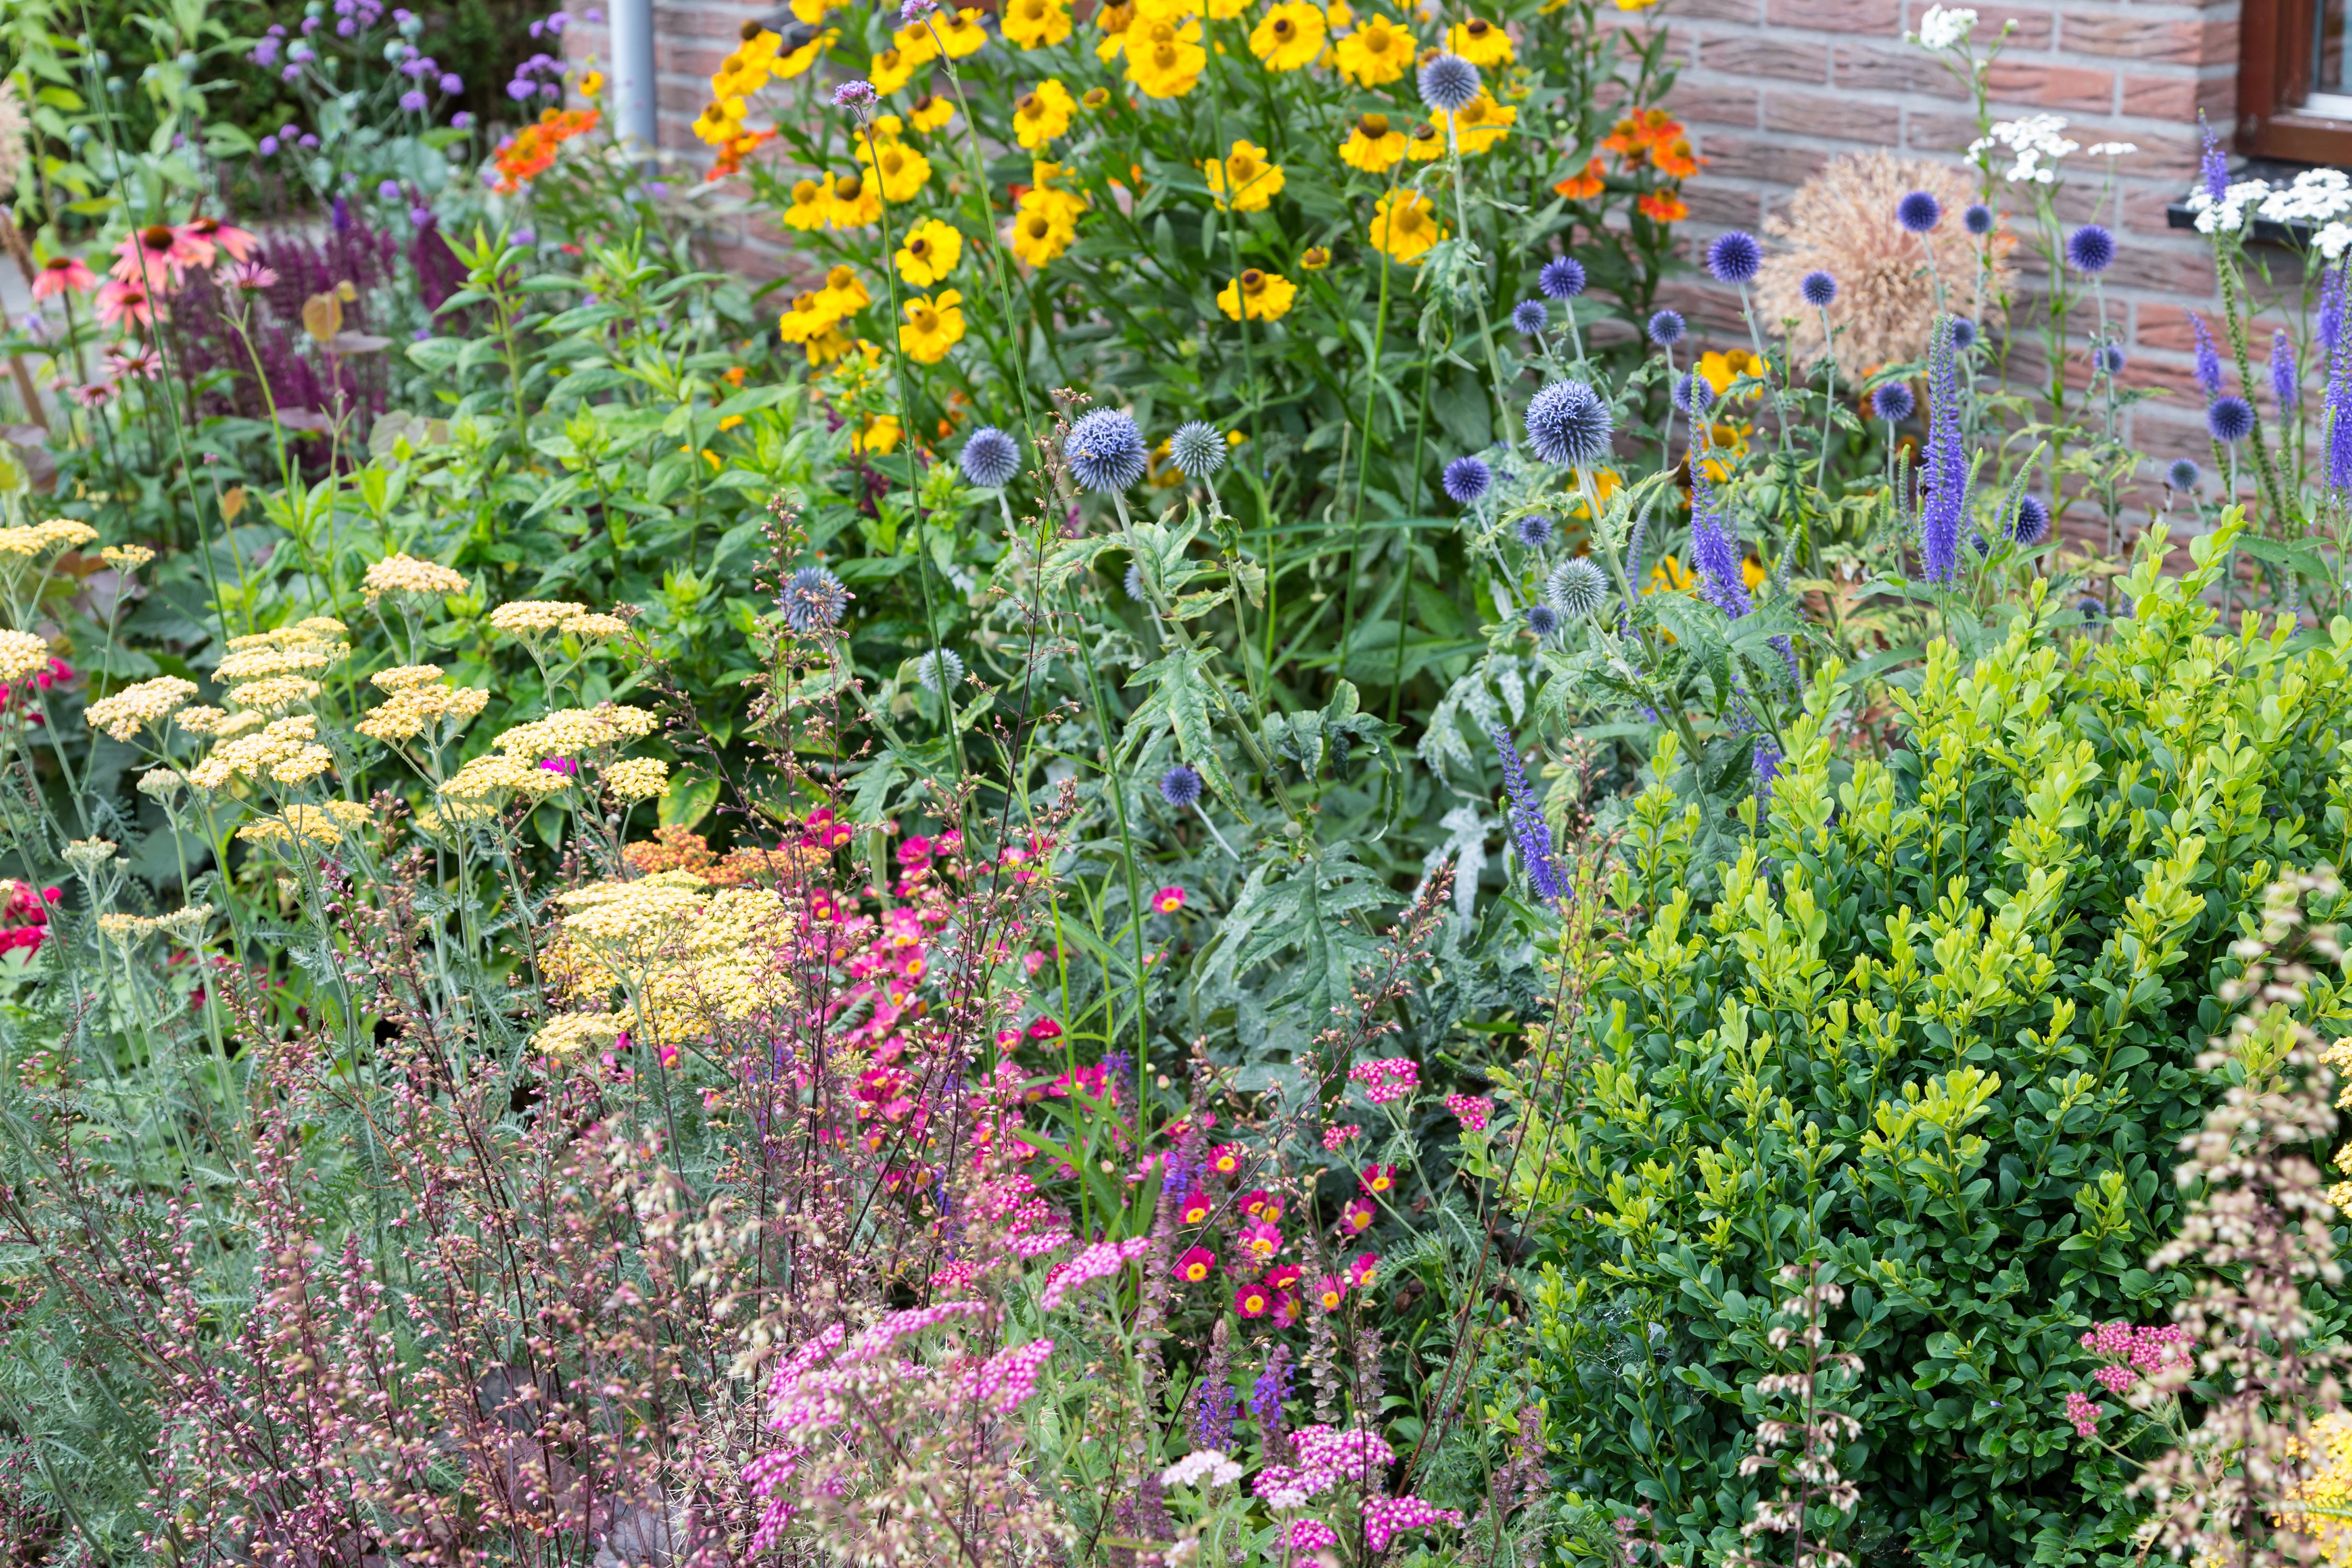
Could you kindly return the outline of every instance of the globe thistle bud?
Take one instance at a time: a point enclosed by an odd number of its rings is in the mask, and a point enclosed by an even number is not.
[[[1493,482],[1492,471],[1483,460],[1475,457],[1462,457],[1448,463],[1443,472],[1442,484],[1447,495],[1459,504],[1467,505],[1474,503],[1487,492]]]
[[[1897,223],[1906,231],[1916,235],[1923,235],[1934,229],[1940,222],[1943,211],[1940,201],[1931,193],[1922,190],[1916,190],[1904,195],[1897,204],[1895,215]]]
[[[1225,463],[1227,442],[1213,426],[1199,420],[1183,424],[1170,438],[1171,458],[1177,468],[1189,479],[1203,479],[1220,470]]]
[[[966,668],[959,655],[949,649],[936,648],[919,658],[916,668],[917,679],[923,688],[936,695],[944,695],[951,691],[962,682]]]
[[[2042,542],[2049,534],[2052,520],[2048,506],[2039,498],[2030,494],[2020,497],[2018,511],[2011,529],[2011,536],[2018,544],[2031,546]]]
[[[1896,381],[1885,384],[1874,389],[1871,395],[1873,412],[1877,417],[1894,423],[1909,417],[1916,408],[1916,397],[1907,383]]]
[[[1984,204],[1971,204],[1963,213],[1963,226],[1969,235],[1981,237],[1990,233],[1995,224],[1995,216],[1991,208]]]
[[[1193,805],[1203,794],[1203,782],[1200,773],[1190,765],[1180,763],[1168,770],[1160,780],[1159,788],[1162,799],[1171,806],[1181,809]]]
[[[1587,286],[1587,273],[1583,264],[1571,257],[1559,257],[1548,261],[1538,273],[1538,288],[1545,296],[1555,300],[1566,300],[1580,295]]]
[[[1421,66],[1417,79],[1421,97],[1426,105],[1450,115],[1478,97],[1482,81],[1476,66],[1452,52],[1441,52]]]
[[[2171,489],[2186,493],[2195,491],[2201,479],[2201,468],[2193,459],[2182,458],[2174,460],[2167,468],[2165,481]]]
[[[1116,410],[1097,410],[1077,420],[1065,438],[1065,449],[1073,477],[1084,489],[1099,493],[1123,491],[1142,478],[1148,467],[1148,449],[1131,416]]]
[[[1951,342],[1956,353],[1966,353],[1976,345],[1979,334],[1977,323],[1971,319],[1955,316],[1951,320]]]
[[[1662,309],[1653,313],[1648,321],[1646,331],[1651,342],[1661,347],[1670,347],[1680,342],[1686,333],[1686,322],[1680,313],[1670,309]]]
[[[1715,398],[1714,386],[1696,373],[1685,373],[1675,384],[1671,395],[1675,407],[1685,415],[1696,418],[1710,406]]]
[[[1122,580],[1124,590],[1130,600],[1139,603],[1146,602],[1148,596],[1147,589],[1139,564],[1131,561],[1125,570]]]
[[[1800,280],[1799,289],[1801,296],[1807,304],[1818,309],[1826,309],[1838,297],[1839,286],[1836,278],[1827,271],[1818,269],[1808,273]]]
[[[780,605],[788,626],[798,635],[813,635],[837,626],[851,597],[836,575],[825,568],[813,565],[797,570],[789,580],[780,598]]]
[[[1555,529],[1552,518],[1540,513],[1520,518],[1516,526],[1517,537],[1521,544],[1529,549],[1538,550],[1549,545],[1554,536]]]
[[[1547,599],[1565,616],[1580,619],[1591,616],[1606,599],[1608,589],[1607,578],[1601,569],[1588,558],[1573,557],[1555,568],[1547,581]]]
[[[1580,467],[1598,462],[1609,454],[1614,426],[1609,407],[1592,388],[1580,382],[1561,381],[1543,386],[1530,401],[1525,417],[1527,432],[1538,459],[1558,467]]]
[[[1514,329],[1524,335],[1533,336],[1544,332],[1549,325],[1549,311],[1543,300],[1529,298],[1514,306],[1510,319]]]
[[[1547,637],[1558,629],[1560,619],[1559,613],[1549,604],[1538,603],[1528,606],[1523,614],[1527,626],[1538,638]]]
[[[2233,445],[2245,439],[2254,429],[2256,416],[2252,405],[2242,397],[2232,395],[2216,399],[2209,407],[2207,421],[2209,431],[2214,439],[2225,445]]]
[[[2128,363],[2124,350],[2118,344],[2109,343],[2101,345],[2095,353],[2095,363],[2099,370],[2111,377],[2118,376]]]
[[[1729,230],[1716,237],[1707,248],[1706,262],[1708,271],[1717,281],[1743,286],[1755,279],[1760,269],[1763,258],[1760,245],[1753,237],[1742,231]]]
[[[2100,225],[2094,223],[2081,226],[2068,237],[2065,249],[2068,261],[2079,272],[2094,276],[2103,272],[2112,264],[2116,252],[2116,240],[2111,231]]]
[[[959,458],[959,466],[967,482],[979,489],[999,489],[1011,479],[1019,468],[1019,449],[1013,438],[999,428],[988,426],[973,432],[965,443]]]

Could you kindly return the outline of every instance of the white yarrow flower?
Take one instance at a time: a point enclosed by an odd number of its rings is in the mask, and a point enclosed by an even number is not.
[[[1948,8],[1938,5],[1930,7],[1921,19],[1916,36],[1922,47],[1939,51],[1955,47],[1966,41],[1978,19],[1978,12],[1968,8]]]
[[[1206,1486],[1213,1489],[1232,1484],[1241,1477],[1244,1468],[1216,1449],[1200,1449],[1189,1454],[1163,1471],[1161,1481],[1164,1486],[1194,1486],[1206,1478]]]

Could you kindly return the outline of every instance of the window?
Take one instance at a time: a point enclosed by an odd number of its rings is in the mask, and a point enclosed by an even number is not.
[[[2242,0],[2237,149],[2256,157],[2331,163],[2352,163],[2352,57],[2346,49],[2347,0]]]

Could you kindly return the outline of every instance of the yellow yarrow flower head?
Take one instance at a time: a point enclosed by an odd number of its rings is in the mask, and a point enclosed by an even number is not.
[[[1343,163],[1370,174],[1383,174],[1405,158],[1406,136],[1393,127],[1386,115],[1375,112],[1361,116],[1339,151]]]
[[[1254,28],[1248,40],[1253,53],[1272,71],[1290,71],[1312,64],[1324,49],[1328,28],[1322,10],[1305,0],[1290,0],[1273,8]]]
[[[1007,39],[1024,50],[1048,47],[1063,42],[1073,32],[1069,7],[1060,0],[1009,0],[1003,12],[1002,28]]]
[[[1437,219],[1434,205],[1424,195],[1413,190],[1398,190],[1386,194],[1378,201],[1368,237],[1373,246],[1401,263],[1414,264],[1449,233]]]
[[[944,290],[934,299],[921,295],[905,302],[906,323],[898,329],[898,347],[919,363],[933,363],[944,358],[950,348],[965,335],[965,324],[960,309],[961,296],[956,290]]]
[[[1517,57],[1507,32],[1499,25],[1475,16],[1448,28],[1444,47],[1479,67],[1514,63]]]
[[[898,141],[878,141],[870,145],[862,138],[856,146],[856,156],[869,170],[883,199],[898,205],[911,200],[927,185],[932,168],[923,153]]]
[[[1210,163],[1203,165],[1207,184],[1216,205],[1222,210],[1227,207],[1229,191],[1233,211],[1263,211],[1284,187],[1285,175],[1281,166],[1266,162],[1266,150],[1244,140],[1236,139],[1223,163]]]
[[[962,237],[958,230],[938,219],[927,219],[916,226],[892,258],[901,279],[917,288],[928,288],[950,275],[960,261]]]
[[[1128,78],[1145,96],[1157,99],[1179,99],[1192,89],[1207,62],[1207,52],[1200,44],[1201,24],[1195,20],[1161,20],[1138,21],[1124,37],[1129,66]]]
[[[1250,268],[1224,288],[1217,297],[1218,305],[1230,319],[1240,321],[1245,312],[1249,320],[1277,320],[1289,310],[1297,293],[1297,286],[1279,275]]]
[[[1402,76],[1413,61],[1414,48],[1412,36],[1395,24],[1376,15],[1337,41],[1334,53],[1339,70],[1359,85],[1369,88],[1381,86]]]
[[[1066,132],[1076,109],[1076,100],[1057,79],[1047,78],[1016,103],[1013,119],[1016,140],[1023,148],[1035,153]]]
[[[938,130],[947,125],[952,118],[954,107],[950,100],[928,93],[916,101],[908,113],[908,121],[917,131],[928,132]]]
[[[1451,116],[1457,144],[1463,155],[1473,155],[1487,151],[1506,138],[1517,117],[1517,109],[1498,104],[1484,87],[1477,95]],[[1431,125],[1442,134],[1449,117],[1441,110],[1432,110]]]

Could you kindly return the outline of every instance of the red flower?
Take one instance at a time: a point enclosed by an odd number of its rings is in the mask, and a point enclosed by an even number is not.
[[[1287,1290],[1297,1282],[1303,1274],[1303,1268],[1295,1264],[1284,1264],[1267,1271],[1264,1280],[1268,1287],[1278,1291]]]
[[[1255,1319],[1265,1315],[1273,1306],[1272,1293],[1261,1282],[1250,1282],[1236,1288],[1234,1298],[1234,1308],[1243,1319]]]
[[[1027,1033],[1032,1040],[1047,1040],[1059,1037],[1063,1032],[1058,1023],[1050,1017],[1041,1016],[1028,1026]]]
[[[1571,200],[1587,200],[1601,194],[1605,184],[1602,158],[1596,156],[1591,159],[1581,173],[1559,182],[1553,187],[1556,193]]]
[[[1206,1247],[1194,1247],[1180,1256],[1176,1263],[1177,1278],[1188,1283],[1200,1283],[1205,1280],[1214,1268],[1216,1260],[1213,1253]]]

